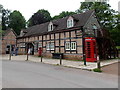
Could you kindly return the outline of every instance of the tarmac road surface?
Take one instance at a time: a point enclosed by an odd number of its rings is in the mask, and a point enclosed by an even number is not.
[[[83,70],[79,69],[71,68],[60,66],[51,65],[42,63],[37,63],[29,61],[13,61],[3,60],[2,63],[2,87],[5,88],[118,88],[118,77],[115,75],[111,75],[103,73],[99,73]]]

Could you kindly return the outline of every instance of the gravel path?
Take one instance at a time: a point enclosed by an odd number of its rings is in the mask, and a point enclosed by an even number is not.
[[[120,66],[120,62],[112,64],[102,67],[103,74],[104,73],[106,73],[115,75],[119,75],[120,77],[120,72],[119,74],[118,69]]]

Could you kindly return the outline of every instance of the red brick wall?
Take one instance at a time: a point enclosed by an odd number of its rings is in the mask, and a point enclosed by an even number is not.
[[[68,54],[64,54],[63,58],[64,56],[64,59],[73,60],[83,60],[82,56],[83,57],[84,56],[80,55]]]
[[[2,54],[5,54],[6,52],[6,46],[10,44],[11,45],[16,45],[16,36],[15,35],[11,30],[8,34],[3,37],[2,44]]]

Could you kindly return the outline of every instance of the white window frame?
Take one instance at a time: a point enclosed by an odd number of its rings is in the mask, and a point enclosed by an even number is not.
[[[53,23],[51,21],[48,26],[48,31],[53,31]]]
[[[41,47],[42,47],[42,43],[39,42],[38,44],[38,48]]]
[[[70,42],[66,42],[65,44],[65,48],[66,50],[70,50]]]
[[[54,50],[54,46],[55,47],[53,42],[52,44],[51,42],[50,46],[50,50]]]
[[[25,43],[20,43],[20,48],[25,48]]]
[[[69,43],[71,42],[66,42],[65,45],[65,50],[76,50],[77,47],[76,42],[73,42]]]
[[[53,42],[49,42],[48,44],[47,42],[46,49],[47,50],[54,50],[55,48],[54,43]]]
[[[76,50],[76,42],[71,42],[71,50]]]
[[[46,48],[46,50],[50,50],[50,43],[47,43]]]
[[[37,52],[38,52],[38,42],[35,42],[34,45],[34,51]]]
[[[74,26],[74,22],[72,21],[74,21],[72,17],[69,17],[67,21],[67,28],[70,28]]]

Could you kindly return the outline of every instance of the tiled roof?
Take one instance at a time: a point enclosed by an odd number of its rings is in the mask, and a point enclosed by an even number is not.
[[[5,30],[3,34],[2,32],[2,37],[3,39],[5,35],[6,36],[12,31],[15,35],[17,38],[17,35],[13,29],[7,29],[9,30]]]
[[[28,32],[23,36],[27,36],[38,35],[42,33],[47,33],[48,32],[48,28],[49,22],[48,22],[46,23],[45,23],[38,25],[33,26],[26,29],[24,30]],[[76,23],[75,22],[74,27],[83,26],[84,26],[91,15],[94,11],[95,10],[90,10],[83,13],[79,14],[75,14],[71,16],[75,19]],[[53,31],[65,29],[67,29],[67,20],[69,16],[59,19],[51,21],[52,23],[56,25],[56,26]]]

